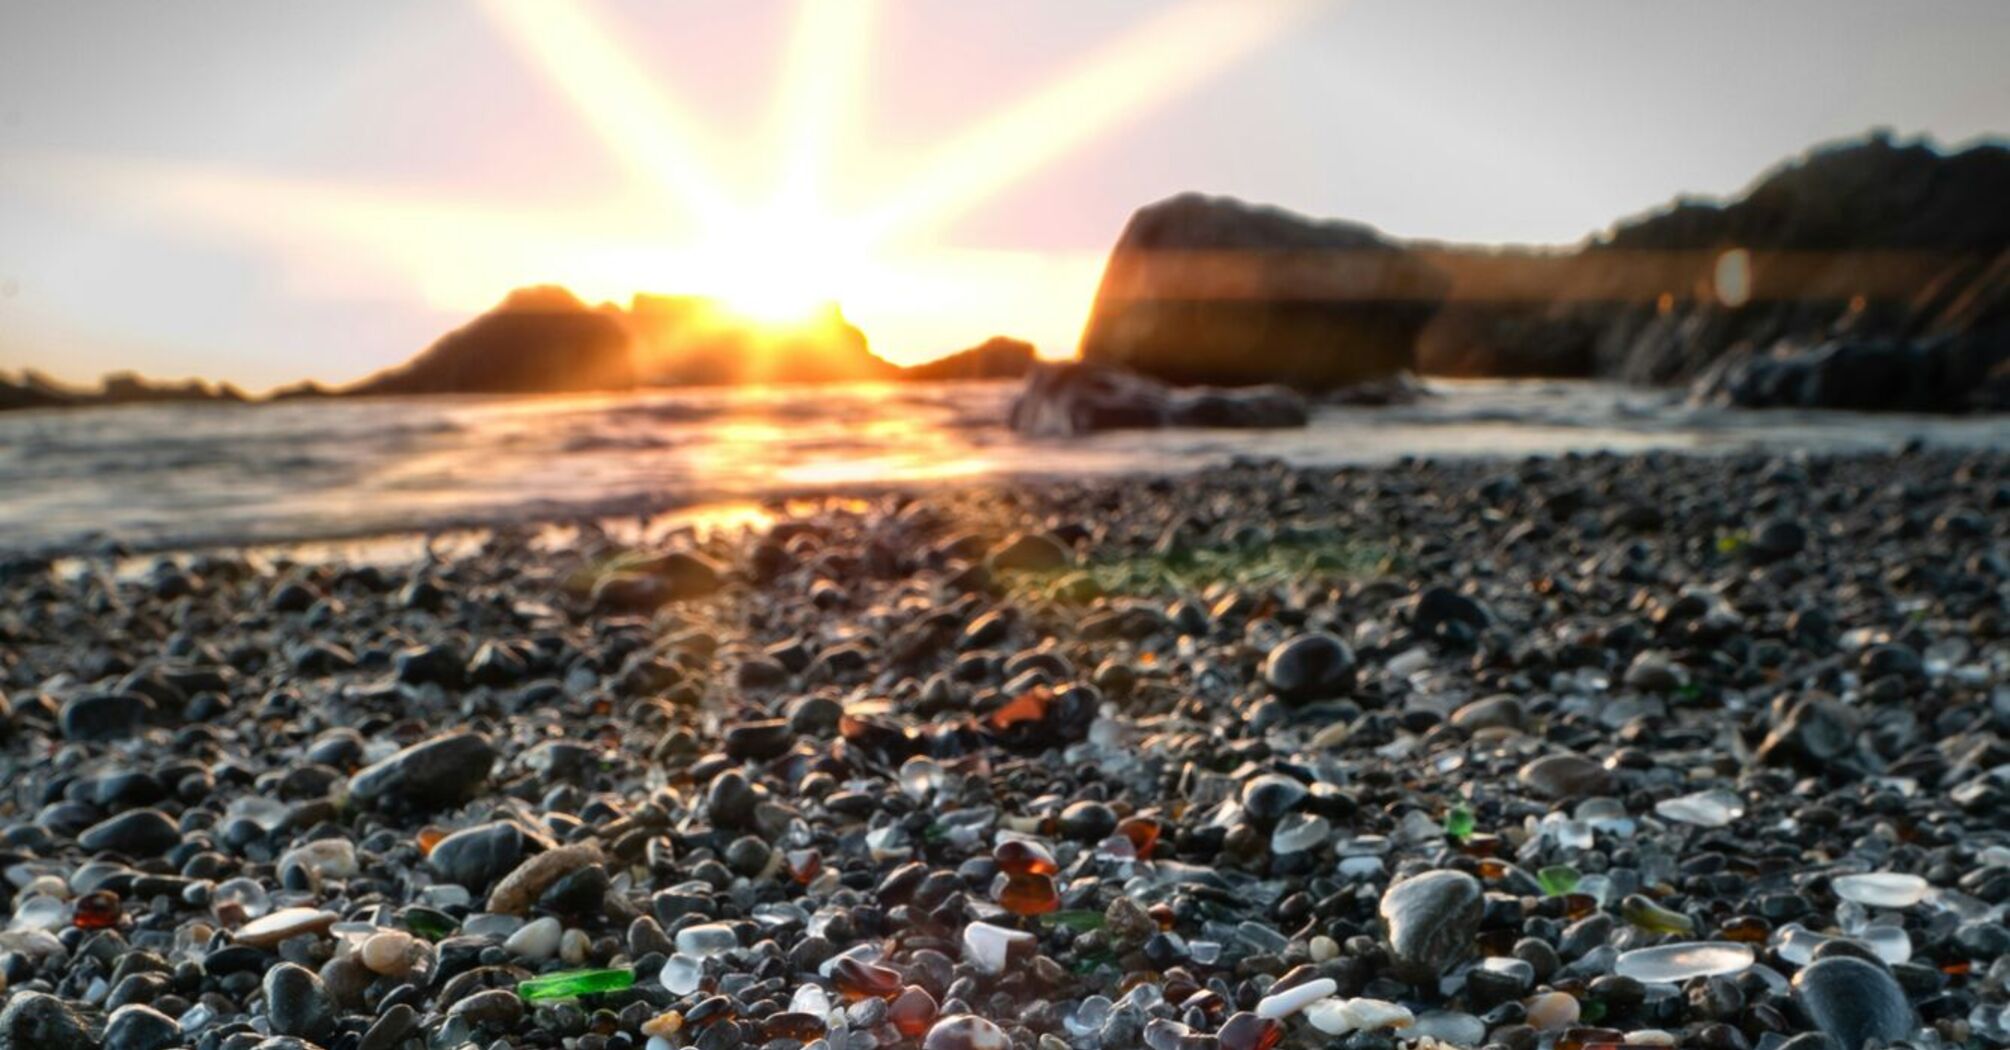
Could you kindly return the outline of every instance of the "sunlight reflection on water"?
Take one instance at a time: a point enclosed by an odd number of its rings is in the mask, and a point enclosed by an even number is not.
[[[795,490],[892,484],[963,483],[979,477],[1182,471],[1239,456],[1271,456],[1303,464],[1381,463],[1402,456],[1532,455],[1596,449],[1889,448],[1915,437],[1948,444],[2010,446],[2010,421],[1696,409],[1658,392],[1582,383],[1434,382],[1442,395],[1405,408],[1321,408],[1310,427],[1295,430],[1122,432],[1061,440],[1023,440],[1002,427],[1014,383],[658,391],[626,396],[369,400],[260,406],[169,405],[7,414],[0,424],[0,549],[74,548],[115,538],[138,548],[339,537],[497,523],[643,515],[675,507],[740,506]]]

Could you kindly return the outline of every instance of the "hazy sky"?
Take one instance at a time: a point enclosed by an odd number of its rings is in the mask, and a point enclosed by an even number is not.
[[[403,359],[516,284],[559,280],[598,298],[772,271],[792,287],[825,280],[882,353],[917,360],[1005,331],[1034,339],[1049,354],[1072,348],[1105,251],[1134,207],[1194,188],[1369,222],[1393,234],[1470,241],[1570,242],[1680,193],[1727,194],[1806,145],[1881,125],[1955,145],[2010,130],[2010,3],[1775,0],[1653,5],[1609,0],[1440,3],[1421,0],[1011,0],[829,0],[810,23],[801,2],[582,0],[554,12],[531,1],[283,0],[0,1],[0,368],[36,367],[77,380],[120,366],[159,376],[210,375],[258,388],[307,376],[341,382]],[[821,194],[792,220],[712,221],[761,210],[804,151],[787,98],[801,98],[824,129]],[[794,230],[850,230],[848,220],[927,199],[944,203],[862,254],[848,235],[803,248]],[[694,172],[733,208],[683,211],[676,178]],[[579,44],[580,33],[614,43],[619,61]]]

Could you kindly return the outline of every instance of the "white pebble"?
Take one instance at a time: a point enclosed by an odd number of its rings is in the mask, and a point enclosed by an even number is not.
[[[412,970],[414,941],[411,935],[399,930],[387,930],[376,932],[363,942],[358,953],[362,964],[372,972],[390,977],[403,977]]]
[[[296,864],[318,876],[339,879],[353,878],[360,873],[360,863],[353,843],[343,839],[322,839],[308,842],[282,854],[277,867],[282,871]]]
[[[562,927],[556,918],[544,917],[529,923],[508,937],[503,946],[506,950],[519,957],[540,961],[550,958],[558,949],[562,934]]]
[[[1407,1028],[1416,1021],[1411,1012],[1401,1005],[1381,1000],[1365,998],[1345,999],[1325,998],[1306,1006],[1303,1011],[1309,1023],[1321,1032],[1331,1035],[1343,1035],[1356,1030],[1371,1030],[1383,1028]]]
[[[1333,979],[1321,978],[1311,980],[1265,997],[1256,1004],[1255,1013],[1259,1018],[1278,1019],[1289,1017],[1315,1002],[1333,995],[1337,990],[1337,984]]]
[[[1549,992],[1531,998],[1526,1004],[1526,1022],[1531,1026],[1540,1030],[1557,1029],[1575,1023],[1580,1017],[1580,1005],[1572,995],[1560,992]]]
[[[573,966],[580,966],[586,961],[591,945],[591,940],[586,933],[578,929],[566,929],[561,937],[559,947],[559,955],[566,964]]]

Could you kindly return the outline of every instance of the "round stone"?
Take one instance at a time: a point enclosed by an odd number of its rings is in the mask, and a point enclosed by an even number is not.
[[[922,1050],[1010,1050],[1011,1042],[1002,1030],[989,1020],[969,1014],[952,1014],[939,1019],[928,1031],[922,1043]]]
[[[1618,788],[1617,779],[1611,770],[1574,752],[1544,756],[1524,765],[1517,774],[1518,781],[1539,797],[1555,801],[1566,801],[1613,794]]]
[[[372,972],[391,977],[403,977],[412,969],[414,960],[415,938],[401,930],[385,930],[374,934],[364,941],[358,953],[361,963]]]
[[[1472,876],[1455,871],[1439,869],[1394,883],[1383,895],[1378,911],[1387,924],[1389,941],[1397,971],[1411,981],[1432,979],[1471,954],[1483,910],[1483,888]]]
[[[1874,963],[1847,955],[1817,959],[1795,975],[1792,984],[1794,996],[1811,1021],[1843,1050],[1860,1050],[1871,1040],[1889,1044],[1910,1037],[1918,1026],[1918,1019],[1902,988],[1887,970]]]
[[[1263,664],[1263,675],[1266,682],[1280,698],[1294,703],[1341,696],[1349,690],[1355,677],[1357,662],[1352,648],[1336,636],[1325,632],[1313,632],[1290,639],[1273,648]]]
[[[281,962],[267,972],[262,986],[265,1000],[265,1012],[274,1033],[325,1042],[334,1029],[337,1015],[336,1008],[319,977],[312,971],[292,963]]]

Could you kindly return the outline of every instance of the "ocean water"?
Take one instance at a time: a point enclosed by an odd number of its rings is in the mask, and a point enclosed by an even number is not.
[[[0,551],[77,552],[118,544],[135,551],[373,536],[496,524],[652,514],[678,508],[730,507],[782,495],[876,486],[987,482],[1039,476],[1182,471],[1246,455],[1276,457],[1302,464],[1378,463],[1406,456],[1524,456],[1595,450],[1884,449],[1915,439],[1941,444],[2010,448],[2010,417],[1962,419],[1692,408],[1670,393],[1578,382],[1432,381],[1436,396],[1403,408],[1321,408],[1307,429],[1256,432],[1171,430],[1031,440],[1002,425],[1016,383],[656,391],[620,396],[521,398],[452,397],[291,403],[265,406],[164,405],[0,414]]]

